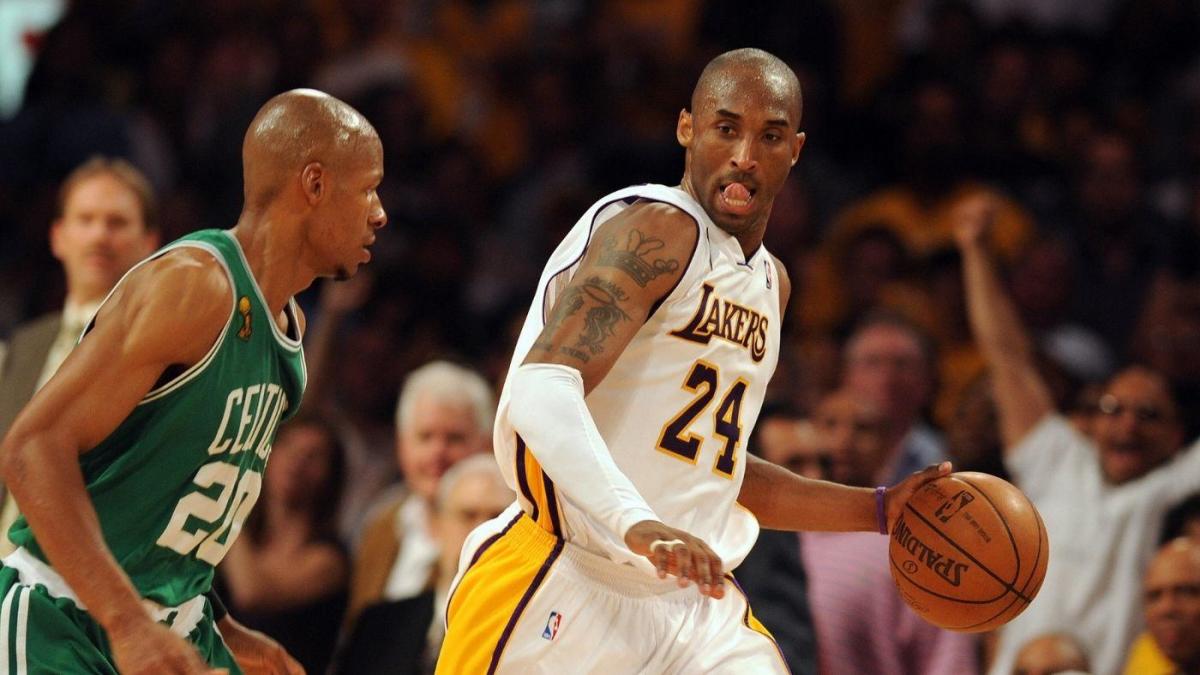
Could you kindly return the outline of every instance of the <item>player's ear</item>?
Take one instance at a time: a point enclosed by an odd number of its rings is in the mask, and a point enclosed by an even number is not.
[[[806,141],[806,134],[803,132],[799,132],[794,136],[791,160],[791,165],[794,166],[797,162],[801,151]]]
[[[681,109],[677,124],[677,139],[680,145],[686,148],[690,147],[694,135],[693,118],[690,112],[686,109]]]
[[[314,207],[324,196],[327,188],[325,184],[325,178],[322,165],[318,162],[311,162],[303,168],[300,176],[302,190],[307,202]]]

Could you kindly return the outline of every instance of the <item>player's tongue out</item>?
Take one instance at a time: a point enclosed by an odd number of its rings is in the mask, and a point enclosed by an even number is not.
[[[750,208],[750,203],[753,196],[750,190],[744,185],[738,182],[734,182],[725,186],[720,193],[725,207],[730,211],[741,214],[749,213]]]

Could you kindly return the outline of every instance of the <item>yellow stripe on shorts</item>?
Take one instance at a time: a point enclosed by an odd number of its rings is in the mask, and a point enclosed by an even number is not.
[[[746,609],[743,615],[742,622],[744,626],[753,631],[762,635],[771,641],[784,667],[785,672],[790,672],[790,669],[776,639],[765,625],[761,623],[753,613],[748,597],[745,592],[740,586],[732,574],[726,574],[725,577],[729,585],[739,593],[745,601],[746,605]]]
[[[538,525],[526,514],[521,514],[497,537],[484,542],[450,598],[447,610],[448,628],[437,665],[437,675],[495,673],[508,642],[525,609],[562,552],[564,542]]]
[[[553,481],[541,468],[536,458],[526,445],[523,439],[518,435],[516,439],[516,474],[522,498],[529,503],[529,515],[539,526],[556,536],[562,536],[561,515]]]

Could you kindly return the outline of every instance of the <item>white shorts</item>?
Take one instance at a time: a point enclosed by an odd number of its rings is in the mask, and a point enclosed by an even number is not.
[[[600,673],[604,674],[787,673],[787,667],[770,633],[753,617],[745,596],[730,576],[724,599],[703,598],[694,585],[680,589],[673,579],[659,580],[631,567],[617,564],[555,537],[519,511],[510,510],[501,516],[478,527],[467,539],[447,610],[448,628],[436,671],[440,674],[477,673]]]

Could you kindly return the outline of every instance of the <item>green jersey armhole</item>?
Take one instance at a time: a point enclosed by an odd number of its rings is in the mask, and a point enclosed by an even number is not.
[[[220,251],[212,245],[198,241],[187,240],[176,242],[166,247],[155,256],[144,261],[139,266],[179,248],[189,247],[202,249],[212,255],[221,266],[225,273],[230,285],[230,311],[226,326],[221,332],[208,352],[202,359],[168,382],[150,391],[139,401],[138,406],[160,399],[176,391],[201,374],[217,355],[226,340],[229,324],[236,310],[237,302],[237,285],[231,270]]]

